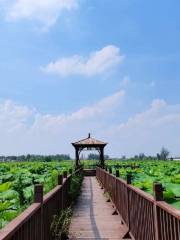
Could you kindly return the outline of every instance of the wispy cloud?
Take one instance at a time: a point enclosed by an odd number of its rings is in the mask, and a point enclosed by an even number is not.
[[[143,152],[147,154],[150,154],[159,152],[162,146],[166,146],[170,150],[172,154],[179,154],[180,136],[179,137],[180,127],[180,104],[174,105],[170,105],[163,100],[157,99],[152,101],[151,105],[146,111],[142,112],[130,117],[127,121],[118,125],[112,127],[112,129],[107,132],[108,137],[114,143],[115,155],[120,154],[118,149],[122,149],[122,154],[126,154],[130,155],[137,154]]]
[[[33,153],[47,153],[70,152],[70,143],[74,138],[85,135],[90,131],[96,132],[103,128],[105,123],[107,125],[107,116],[113,112],[121,105],[125,92],[123,91],[119,91],[109,96],[108,96],[89,106],[85,106],[78,110],[69,114],[58,114],[60,115],[42,114],[34,109],[19,105],[9,100],[0,103],[0,131],[3,136],[0,140],[1,154],[10,154]]]
[[[1,154],[11,154],[34,153],[50,154],[61,152],[68,152],[72,153],[73,149],[70,144],[72,140],[76,140],[87,135],[88,132],[93,132],[95,136],[104,139],[109,142],[109,153],[114,156],[120,156],[124,154],[129,155],[133,155],[142,152],[149,154],[156,154],[164,146],[168,148],[172,154],[179,155],[180,135],[179,137],[180,127],[180,104],[174,105],[170,105],[163,100],[159,99],[154,100],[146,110],[137,114],[133,115],[126,121],[117,123],[117,112],[123,105],[125,91],[119,91],[102,99],[91,105],[83,107],[71,113],[55,115],[49,114],[43,114],[34,109],[19,105],[9,100],[0,103],[0,130],[2,137],[0,140]],[[114,116],[114,121],[109,119],[109,116]]]
[[[69,11],[77,8],[79,0],[18,0],[12,1],[14,0],[9,0],[8,3],[8,7],[6,7],[6,15],[7,19],[11,21],[22,20],[26,19],[29,20],[34,20],[38,21],[44,25],[47,28],[55,23],[63,11]]]
[[[46,66],[41,69],[46,73],[52,74],[56,74],[62,77],[66,77],[68,76],[75,75],[92,76],[102,74],[112,69],[121,63],[123,62],[124,56],[120,54],[120,50],[117,46],[109,45],[105,47],[98,51],[92,52],[89,57],[85,57],[78,55],[74,55],[70,57],[65,58],[61,58],[57,61],[51,62]]]
[[[130,85],[131,84],[131,80],[129,76],[124,76],[124,77],[120,82],[120,86],[124,88]]]

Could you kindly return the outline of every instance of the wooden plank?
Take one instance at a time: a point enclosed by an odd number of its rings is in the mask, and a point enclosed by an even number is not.
[[[103,191],[100,187],[95,177],[85,177],[83,182],[82,191],[76,205],[75,204],[72,220],[70,227],[70,231],[69,238],[72,239],[113,239],[122,239],[127,230],[126,226],[121,224],[121,219],[119,215],[112,215],[114,210],[111,203],[107,203],[105,196],[103,195]]]

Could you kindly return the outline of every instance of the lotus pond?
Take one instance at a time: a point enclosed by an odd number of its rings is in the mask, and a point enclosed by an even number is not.
[[[34,188],[34,184],[43,184],[44,188],[44,193],[47,193],[57,185],[57,176],[64,171],[69,169],[73,167],[73,161],[62,161],[60,162],[53,162],[47,163],[43,162],[17,163],[0,163],[0,228],[1,228],[14,218],[31,204],[33,200]]]
[[[53,162],[24,162],[20,163],[14,162],[0,163],[0,228],[1,228],[18,215],[31,204],[33,200],[34,184],[43,184],[44,188],[44,193],[47,193],[57,185],[57,176],[64,171],[74,167],[74,161],[68,160],[67,161]],[[108,167],[112,167],[113,173],[115,174],[116,169],[119,169],[121,177],[125,179],[127,173],[131,173],[133,178],[132,184],[137,187],[153,195],[152,188],[153,190],[153,182],[161,182],[165,188],[164,196],[165,200],[175,208],[180,209],[180,162],[176,161],[134,161],[128,160],[124,161],[114,160],[109,160],[105,162]],[[86,160],[81,162],[85,168],[95,168],[97,162],[92,160]]]
[[[125,161],[107,161],[107,165],[112,168],[114,175],[117,168],[120,173],[120,177],[126,179],[127,172],[132,175],[132,184],[137,187],[146,192],[153,194],[153,182],[158,182],[162,183],[163,187],[165,187],[164,196],[164,200],[174,207],[180,210],[180,161],[160,161],[156,160],[144,161],[133,161],[129,160]]]

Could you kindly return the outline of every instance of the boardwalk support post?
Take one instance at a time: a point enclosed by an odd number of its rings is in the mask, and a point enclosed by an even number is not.
[[[131,239],[131,237],[129,233],[129,231],[127,231],[127,232],[123,237],[123,239]]]
[[[111,214],[114,215],[118,215],[118,214],[117,210],[113,210],[115,211]]]

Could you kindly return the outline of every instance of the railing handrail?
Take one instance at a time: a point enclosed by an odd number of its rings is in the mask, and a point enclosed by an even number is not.
[[[112,175],[112,171],[108,172],[101,168],[97,167],[97,175],[96,175],[105,191],[109,193],[112,201],[116,208],[116,210],[121,216],[124,222],[128,228],[128,230],[125,236],[128,234],[134,239],[143,240],[148,236],[148,239],[159,240],[167,239],[172,240],[179,239],[179,228],[178,226],[180,218],[180,211],[167,203],[163,199],[163,193],[162,195],[163,188],[161,184],[157,183],[154,184],[154,196],[151,195],[136,187],[131,185],[131,179],[127,178],[127,181],[122,180],[124,179],[119,178],[119,174],[116,173],[118,177]]]
[[[63,184],[62,185],[58,185],[55,187],[50,191],[43,196],[43,203],[41,204],[44,204],[56,194],[63,186],[66,182],[71,176],[70,174],[68,177],[63,179]],[[76,173],[79,171],[74,172]]]
[[[9,238],[10,236],[11,238],[13,234],[26,222],[30,219],[32,215],[33,215],[40,209],[41,205],[40,203],[32,203],[31,205],[18,216],[15,218],[10,222],[3,228],[0,231],[0,240],[10,239]]]
[[[156,201],[156,205],[167,212],[180,220],[180,210],[177,209],[173,207],[166,202],[164,201]]]
[[[26,223],[32,216],[36,214],[41,207],[42,206],[43,206],[58,193],[62,189],[63,191],[63,188],[66,184],[67,180],[68,182],[72,175],[73,174],[76,174],[81,170],[79,169],[70,175],[67,176],[67,178],[63,178],[63,180],[62,185],[58,185],[55,187],[50,191],[43,196],[43,202],[41,203],[33,203],[18,216],[8,223],[4,228],[0,229],[0,240],[8,240],[20,229],[22,225]]]
[[[121,182],[126,185],[128,186],[126,187],[134,191],[146,199],[154,203],[163,209],[167,211],[171,214],[175,216],[175,217],[179,217],[180,219],[180,210],[177,209],[172,206],[166,202],[164,201],[155,201],[154,197],[148,193],[147,193],[144,191],[130,184],[126,184],[128,183],[123,179],[119,177],[118,179],[115,175],[114,175],[110,173],[99,167],[96,167],[105,173],[112,176],[112,177],[116,178],[116,180]]]
[[[154,203],[155,201],[154,197],[148,193],[147,193],[140,189],[130,184],[128,184],[123,180],[120,178],[118,178],[116,179],[126,184],[128,186],[126,187],[132,190],[138,194],[142,196],[140,197],[142,197]]]
[[[53,198],[54,195],[61,189],[63,185],[57,185],[57,186],[53,188],[50,192],[46,193],[43,197],[43,203],[41,204],[44,204],[52,198]]]

